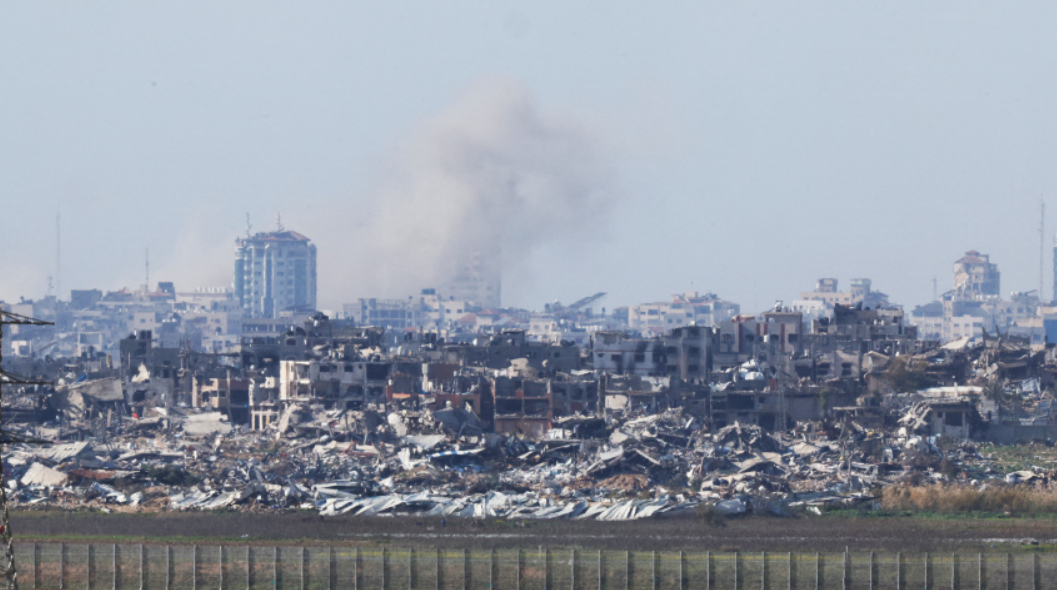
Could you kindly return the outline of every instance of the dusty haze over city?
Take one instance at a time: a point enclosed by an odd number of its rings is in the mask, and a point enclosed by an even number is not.
[[[0,163],[4,228],[0,238],[0,299],[40,298],[55,272],[55,216],[61,214],[61,297],[72,289],[137,287],[144,282],[144,250],[150,250],[151,281],[174,280],[180,289],[231,285],[232,251],[249,212],[254,231],[271,229],[279,212],[284,226],[310,237],[319,247],[319,307],[333,310],[358,297],[407,295],[430,285],[467,233],[482,232],[503,242],[503,304],[529,308],[607,290],[607,307],[661,299],[686,290],[712,291],[753,311],[812,288],[817,277],[868,277],[895,302],[911,305],[931,300],[934,276],[948,289],[952,262],[970,248],[988,253],[1003,271],[1002,292],[1039,286],[1039,201],[1051,201],[1046,257],[1057,225],[1057,112],[1053,108],[1057,79],[1057,5],[1047,2],[641,4],[473,2],[429,3],[9,3],[0,22]]]

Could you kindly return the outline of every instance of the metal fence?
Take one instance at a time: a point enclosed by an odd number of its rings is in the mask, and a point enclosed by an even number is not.
[[[21,544],[16,547],[22,589],[103,590],[441,590],[689,590],[868,589],[1037,590],[1057,587],[1057,554],[1019,553],[950,554],[840,553],[635,552],[586,550],[391,549],[313,546],[309,547],[88,544]]]

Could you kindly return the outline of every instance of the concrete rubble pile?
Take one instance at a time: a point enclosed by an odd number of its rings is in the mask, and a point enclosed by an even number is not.
[[[957,443],[925,434],[933,404],[905,396],[885,401],[889,411],[898,414],[898,429],[871,430],[850,419],[842,423],[802,422],[790,431],[770,433],[757,426],[735,423],[712,431],[680,408],[619,418],[576,417],[576,431],[589,434],[572,439],[570,428],[557,428],[541,439],[486,432],[476,415],[465,408],[389,410],[372,405],[363,411],[324,410],[322,406],[290,405],[276,423],[258,432],[231,425],[223,413],[177,408],[151,410],[151,415],[122,421],[113,435],[51,445],[15,444],[4,460],[12,499],[20,506],[90,507],[106,511],[229,509],[251,511],[310,509],[322,514],[388,515],[403,514],[501,518],[626,520],[711,509],[719,514],[764,513],[785,514],[797,508],[818,511],[821,507],[870,505],[880,487],[895,484],[1003,478],[967,441]],[[1026,471],[1005,479],[1011,483],[1036,483],[1050,479],[1050,473]],[[33,432],[49,435],[48,424]]]
[[[374,327],[346,333],[320,317],[279,337],[247,336],[237,358],[152,346],[149,332],[123,339],[120,369],[98,360],[100,366],[24,360],[24,373],[57,383],[55,387],[5,387],[4,430],[27,441],[10,443],[3,462],[14,505],[119,511],[186,510],[313,510],[324,516],[419,514],[468,517],[623,520],[678,514],[784,514],[838,507],[875,508],[885,486],[936,483],[1046,485],[1053,473],[1037,468],[1006,474],[972,440],[1012,443],[1043,439],[1057,428],[1052,392],[1057,378],[1057,347],[1038,349],[1006,337],[926,347],[915,344],[880,310],[847,309],[812,334],[811,346],[770,336],[799,333],[800,315],[775,311],[750,331],[729,334],[690,325],[653,340],[603,332],[583,355],[574,344],[532,343],[521,330],[503,331],[478,343],[415,341],[407,334],[387,352]],[[754,332],[766,337],[744,352],[736,339]],[[865,337],[882,328],[897,331],[877,340]]]

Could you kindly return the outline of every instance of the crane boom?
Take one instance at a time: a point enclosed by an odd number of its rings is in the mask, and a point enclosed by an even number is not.
[[[581,299],[573,303],[566,307],[566,309],[573,310],[581,308],[589,305],[600,299],[607,294],[604,292],[600,292],[595,294]]]

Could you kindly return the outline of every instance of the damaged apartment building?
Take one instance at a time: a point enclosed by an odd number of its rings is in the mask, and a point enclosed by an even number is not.
[[[570,375],[564,374],[541,378],[533,376],[535,372],[523,371],[507,371],[515,374],[497,375],[490,379],[491,390],[494,394],[494,427],[496,433],[519,434],[535,438],[541,438],[556,425],[560,418],[578,415],[594,416],[598,402],[598,381],[589,374]]]
[[[755,316],[736,316],[713,327],[683,326],[649,339],[614,331],[595,331],[586,350],[570,342],[554,343],[529,341],[524,330],[506,330],[468,342],[447,343],[435,333],[409,334],[391,349],[381,328],[355,327],[318,315],[281,333],[255,332],[241,337],[240,346],[229,354],[213,355],[155,347],[149,333],[134,334],[122,343],[121,369],[131,411],[142,417],[150,407],[186,406],[219,413],[229,424],[252,430],[268,430],[293,406],[336,412],[455,409],[472,412],[491,431],[537,438],[581,420],[651,413],[677,407],[718,427],[739,422],[776,430],[823,416],[832,409],[852,405],[868,376],[883,369],[891,353],[912,349],[913,329],[903,325],[900,310],[847,308],[837,304],[833,317],[804,322],[801,314],[781,307]]]

